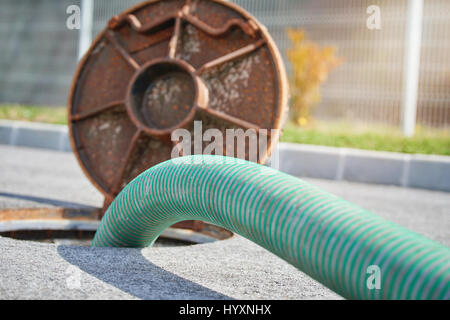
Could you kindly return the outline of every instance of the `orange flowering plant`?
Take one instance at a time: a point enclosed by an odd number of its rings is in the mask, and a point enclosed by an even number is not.
[[[304,127],[309,122],[313,108],[321,101],[320,91],[320,87],[322,83],[326,81],[330,72],[342,63],[342,59],[335,56],[336,48],[332,47],[321,47],[307,39],[303,30],[288,29],[287,31],[292,47],[286,52],[293,69],[293,75],[291,80],[292,114],[296,123]]]

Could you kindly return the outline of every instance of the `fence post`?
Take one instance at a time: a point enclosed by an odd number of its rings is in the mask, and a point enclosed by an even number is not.
[[[414,135],[416,120],[418,92],[421,46],[422,30],[423,0],[408,0],[408,8],[406,34],[406,41],[404,62],[403,81],[402,114],[402,128],[404,136],[410,136]]]
[[[78,60],[80,60],[87,51],[91,44],[92,39],[93,17],[94,4],[93,1],[95,0],[81,0],[81,25],[79,34],[78,49]]]

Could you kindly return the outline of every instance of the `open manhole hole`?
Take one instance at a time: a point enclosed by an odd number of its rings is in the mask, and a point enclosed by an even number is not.
[[[98,216],[98,209],[80,209],[55,208],[51,209],[35,209],[13,210],[0,211],[0,237],[6,237],[19,240],[33,241],[61,245],[90,246],[99,223]],[[153,246],[164,247],[183,246],[213,242],[230,238],[234,233],[217,226],[205,223],[199,223],[196,221],[188,221],[181,223],[181,227],[166,229],[157,240]]]

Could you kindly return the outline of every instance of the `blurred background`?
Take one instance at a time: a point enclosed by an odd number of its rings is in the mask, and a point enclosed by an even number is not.
[[[450,154],[450,38],[448,34],[450,27],[450,0],[313,0],[233,0],[258,18],[269,30],[283,55],[291,81],[291,120],[286,127],[284,141],[416,153]],[[0,5],[0,118],[65,123],[65,106],[73,73],[80,55],[86,49],[85,40],[93,39],[105,26],[110,17],[141,1],[133,0],[1,0]],[[83,21],[84,30],[70,30],[65,26],[69,15],[66,10],[71,4],[80,6],[83,14],[92,12],[91,27],[89,22]],[[374,19],[379,19],[379,26],[373,27]]]

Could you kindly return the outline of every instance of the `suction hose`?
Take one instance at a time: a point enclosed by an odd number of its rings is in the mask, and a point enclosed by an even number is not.
[[[166,228],[183,220],[200,220],[223,227],[251,240],[275,254],[334,291],[346,298],[359,299],[450,299],[450,249],[388,221],[301,180],[264,166],[237,159],[218,156],[190,156],[167,161],[149,169],[127,185],[108,209],[94,238],[93,245],[99,247],[143,247],[151,245]]]

